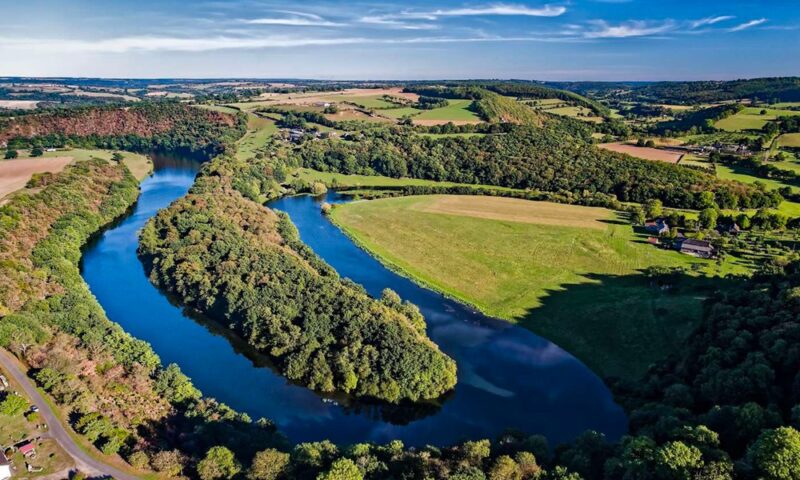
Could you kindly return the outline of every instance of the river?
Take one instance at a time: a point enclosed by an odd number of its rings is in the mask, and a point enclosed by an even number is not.
[[[454,392],[434,405],[389,406],[354,402],[345,398],[325,398],[301,386],[294,385],[271,369],[269,361],[210,320],[190,315],[150,283],[136,254],[139,231],[150,217],[186,193],[193,182],[200,163],[184,158],[154,155],[155,173],[141,183],[142,194],[133,211],[85,248],[81,273],[109,317],[131,334],[150,343],[165,364],[176,363],[203,392],[254,418],[270,418],[293,443],[326,439],[342,444],[399,439],[410,445],[445,445],[468,439],[493,438],[508,428],[545,435],[552,444],[569,440],[589,428],[606,434],[613,441],[626,432],[627,418],[601,380],[582,363],[552,343],[524,329],[485,316],[395,274],[357,247],[320,213],[320,202],[345,202],[348,198],[332,192],[323,200],[307,196],[287,197],[273,202],[268,206],[288,213],[300,232],[300,237],[341,274],[364,286],[375,297],[387,286],[419,306],[428,323],[428,336],[457,361],[459,382]]]

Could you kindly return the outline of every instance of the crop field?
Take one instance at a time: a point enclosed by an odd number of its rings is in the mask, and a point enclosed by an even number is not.
[[[67,165],[73,161],[72,157],[64,156],[63,157],[47,158],[28,158],[0,161],[0,198],[4,198],[11,193],[24,188],[27,183],[35,173],[42,173],[46,172],[57,173],[64,169]]]
[[[788,133],[780,136],[778,140],[780,146],[785,147],[789,147],[800,148],[800,133]]]
[[[17,109],[26,110],[35,109],[40,101],[32,100],[0,100],[0,109]]]
[[[429,110],[423,111],[414,118],[414,123],[425,125],[431,125],[444,124],[450,122],[457,124],[481,123],[481,120],[477,114],[468,109],[472,104],[472,100],[448,100],[448,106]]]
[[[699,321],[704,287],[719,280],[703,276],[744,269],[730,260],[723,266],[654,247],[612,210],[493,197],[418,196],[355,202],[334,208],[331,219],[356,241],[389,265],[419,282],[472,305],[490,315],[518,323],[550,339],[579,357],[601,375],[618,375],[633,378],[653,362],[676,348]],[[653,286],[639,271],[650,266],[690,267],[694,263],[701,274],[684,278],[693,287],[665,292]]]
[[[619,153],[623,153],[637,158],[676,164],[680,160],[683,155],[682,153],[659,149],[646,147],[640,147],[620,142],[600,144],[598,146],[603,149]]]

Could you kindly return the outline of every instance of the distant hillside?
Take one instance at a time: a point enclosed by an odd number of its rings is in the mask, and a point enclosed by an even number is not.
[[[571,82],[549,83],[547,85],[565,89],[598,98],[680,104],[694,104],[732,100],[746,98],[769,102],[776,101],[800,101],[800,77],[776,77],[727,81],[656,82],[652,83],[622,82]]]
[[[115,107],[88,107],[49,111],[0,120],[0,143],[8,142],[10,146],[17,145],[21,147],[33,142],[44,146],[87,145],[124,149],[171,148],[203,150],[214,155],[223,149],[223,143],[238,138],[243,132],[243,122],[235,116],[214,111],[200,109],[177,103],[145,103],[125,108]]]
[[[424,86],[406,87],[405,91],[415,93],[427,97],[453,99],[470,99],[474,101],[473,108],[485,121],[492,123],[510,123],[537,126],[541,126],[548,118],[533,109],[512,99],[476,85],[461,85],[456,86]]]

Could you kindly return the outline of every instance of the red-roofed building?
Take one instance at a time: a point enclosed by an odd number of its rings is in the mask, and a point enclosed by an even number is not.
[[[35,455],[36,451],[34,443],[28,442],[18,447],[19,452],[26,457],[31,457],[29,456]]]

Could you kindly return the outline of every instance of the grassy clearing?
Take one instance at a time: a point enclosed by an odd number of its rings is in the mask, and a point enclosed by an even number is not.
[[[196,107],[207,110],[215,111],[223,113],[235,115],[235,114],[240,113],[238,109],[227,106],[221,105],[213,105],[197,104]]]
[[[253,114],[248,114],[248,132],[239,141],[236,156],[240,159],[248,159],[254,157],[258,152],[258,150],[264,146],[268,139],[278,131],[277,125],[272,119],[260,117]]]
[[[594,115],[593,111],[587,108],[578,106],[570,106],[566,107],[554,108],[543,111],[557,115],[564,116],[594,123],[602,123],[605,119]]]
[[[483,133],[444,133],[440,134],[426,133],[420,133],[417,135],[430,138],[463,138],[482,137],[487,135]]]
[[[327,172],[322,172],[305,168],[299,168],[292,173],[293,177],[309,182],[319,181],[329,186],[334,185],[341,187],[393,187],[416,186],[451,186],[464,185],[456,183],[407,178],[394,178],[382,176],[360,175],[349,175]],[[496,189],[498,187],[489,187]]]
[[[800,148],[800,133],[787,133],[789,134],[784,134],[779,137],[778,142],[781,147],[791,147]]]
[[[763,183],[769,189],[778,189],[784,187],[788,187],[797,192],[798,187],[778,180],[758,177],[748,170],[736,167],[732,167],[724,165],[717,165],[716,169],[718,178],[738,181],[744,183],[753,184],[757,182]]]
[[[477,114],[469,109],[472,104],[472,100],[448,100],[448,105],[444,107],[423,111],[415,117],[415,121],[442,121],[465,122],[481,122]]]
[[[396,104],[385,100],[382,95],[368,95],[366,96],[333,97],[329,97],[329,101],[333,102],[338,101],[343,101],[355,104],[364,108],[377,109],[388,109],[396,106]]]
[[[731,132],[747,130],[761,130],[768,122],[776,120],[779,116],[787,116],[800,115],[798,111],[774,109],[765,109],[757,107],[748,107],[736,114],[716,122],[715,126],[720,129]],[[766,112],[761,115],[762,110]]]
[[[387,264],[426,285],[471,304],[490,315],[515,322],[542,335],[575,354],[601,375],[638,376],[647,366],[677,348],[698,322],[704,293],[698,287],[722,281],[705,277],[746,270],[733,261],[720,265],[652,247],[612,210],[487,197],[422,196],[349,203],[335,208],[331,218],[353,238]],[[697,275],[682,279],[687,285],[667,291],[654,287],[639,271],[653,265],[697,268]]]
[[[385,117],[396,119],[399,119],[403,117],[410,116],[412,117],[418,115],[424,111],[416,108],[410,107],[405,107],[401,108],[394,108],[381,110],[377,113]]]

